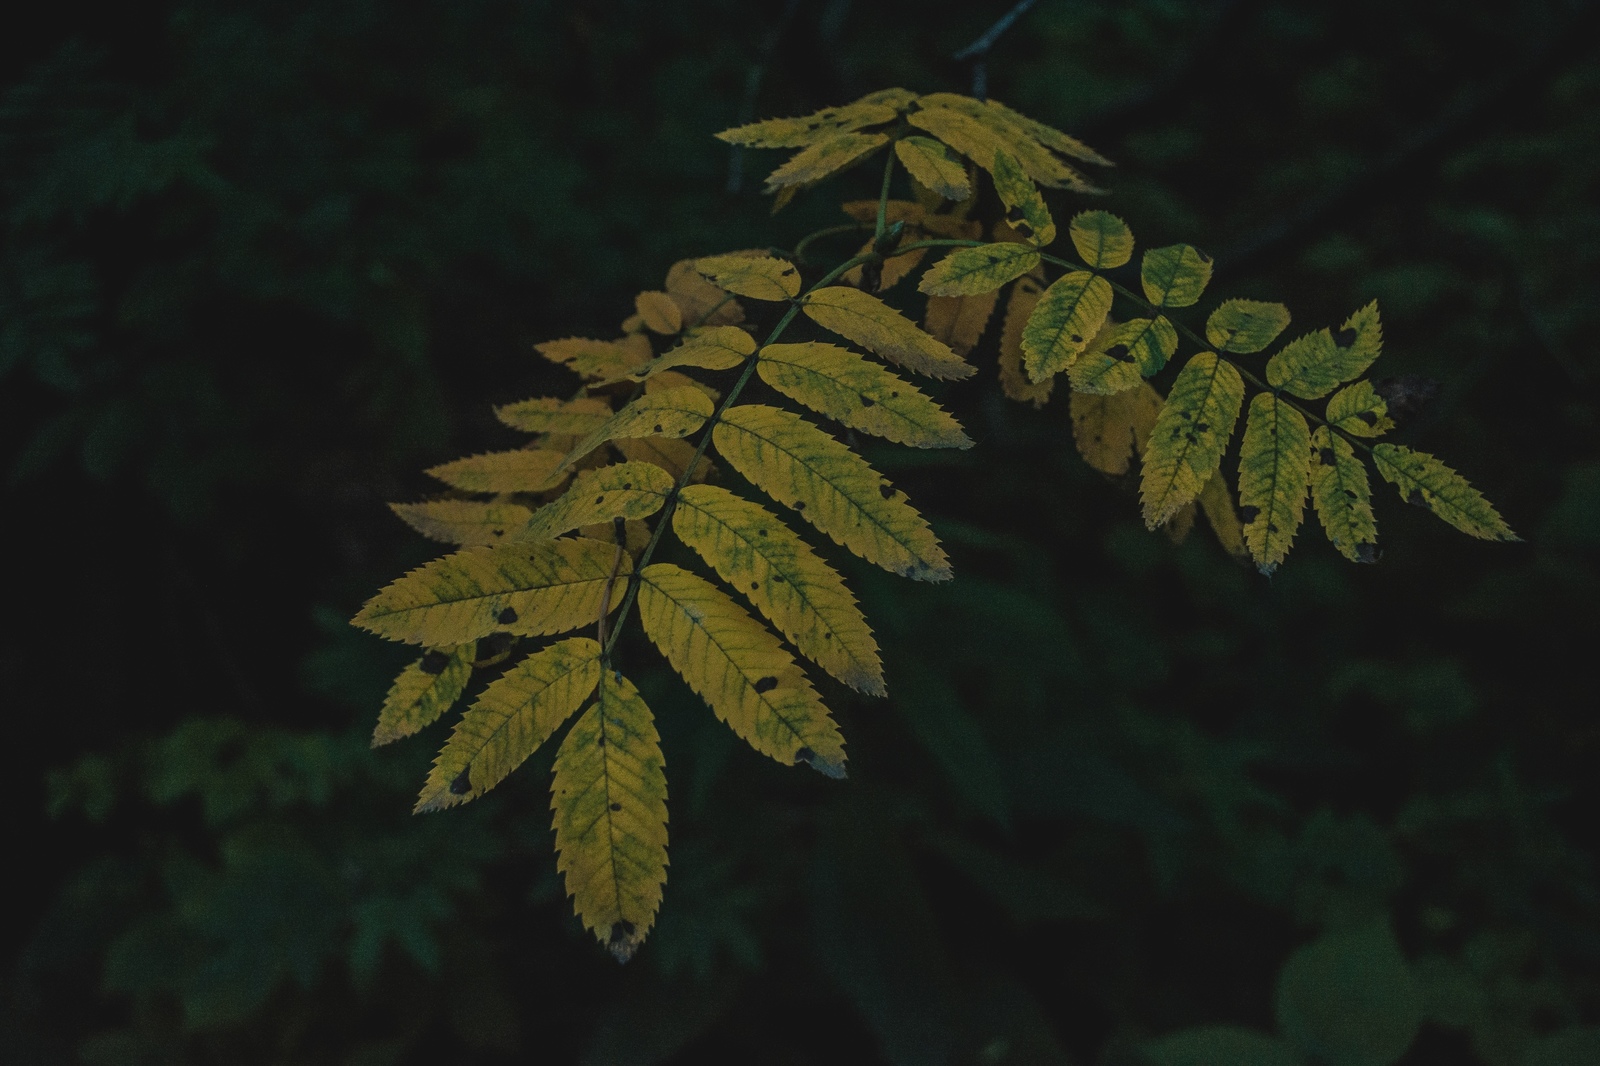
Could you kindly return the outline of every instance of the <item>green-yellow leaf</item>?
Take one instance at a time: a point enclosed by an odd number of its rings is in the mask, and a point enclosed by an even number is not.
[[[729,254],[702,258],[695,261],[696,268],[714,284],[726,291],[751,298],[767,301],[783,301],[797,296],[800,290],[800,274],[792,262],[766,255]]]
[[[1197,501],[1219,543],[1230,555],[1240,559],[1248,559],[1249,553],[1244,540],[1243,526],[1235,507],[1227,481],[1220,470],[1210,478]]]
[[[756,348],[755,340],[745,330],[732,326],[720,326],[700,330],[692,334],[681,344],[625,377],[631,380],[645,381],[662,372],[688,367],[717,371],[731,369],[740,365]]]
[[[554,763],[552,806],[559,868],[580,919],[620,962],[631,958],[648,933],[660,904],[667,866],[667,819],[664,759],[651,712],[632,683],[613,670],[602,670],[594,705],[578,719],[561,744]]]
[[[467,685],[475,658],[476,642],[468,642],[453,648],[432,649],[402,671],[389,690],[372,739],[372,746],[377,747],[416,733],[436,720],[455,703]]]
[[[1245,523],[1244,536],[1252,558],[1262,574],[1271,574],[1285,557],[1302,521],[1310,476],[1311,450],[1309,429],[1302,415],[1276,396],[1264,393],[1256,395],[1250,405],[1240,453],[1239,478],[1240,507]]]
[[[628,461],[648,463],[659,467],[675,480],[682,475],[694,459],[696,447],[683,440],[654,437],[640,438],[621,438],[612,442],[612,446]],[[695,466],[690,481],[705,481],[713,468],[711,463],[702,456]]]
[[[1007,210],[1004,219],[1020,237],[1035,247],[1046,247],[1055,240],[1056,227],[1037,186],[1028,176],[1016,157],[1005,151],[1000,151],[995,154],[992,178],[998,195]]]
[[[1206,289],[1213,271],[1212,257],[1185,243],[1169,246],[1147,250],[1141,261],[1141,284],[1149,302],[1159,307],[1187,307],[1197,302]]]
[[[997,114],[1005,121],[1040,144],[1061,154],[1081,161],[1104,166],[1113,166],[1112,162],[1077,139],[1013,110],[993,99],[984,102],[986,107]]]
[[[852,132],[866,127],[895,121],[897,112],[894,105],[859,101],[850,105],[824,109],[803,117],[765,120],[731,128],[714,135],[725,143],[758,148],[798,148],[831,138],[842,132]]]
[[[1075,271],[1058,278],[1043,294],[1024,328],[1022,339],[1025,368],[1030,381],[1040,382],[1068,369],[1101,328],[1111,308],[1113,292],[1108,280],[1086,271]]]
[[[969,97],[945,92],[919,97],[919,110],[907,116],[907,121],[925,130],[993,174],[996,150],[1013,155],[1031,179],[1047,187],[1065,187],[1081,192],[1102,192],[1072,168],[1055,157],[1022,126],[1011,121],[1006,114]]]
[[[1119,218],[1105,211],[1095,210],[1078,213],[1070,222],[1069,235],[1080,256],[1089,267],[1099,269],[1112,269],[1123,265],[1131,259],[1134,248],[1134,238],[1126,224]]]
[[[667,292],[679,306],[683,320],[692,327],[730,325],[744,321],[743,307],[727,293],[710,282],[696,268],[694,258],[676,261],[666,274],[664,285]]]
[[[780,520],[760,506],[715,486],[686,487],[673,514],[673,529],[679,539],[699,553],[731,587],[736,588],[805,655],[837,679],[866,694],[883,695],[885,691],[878,649],[870,628],[840,576]]]
[[[564,539],[468,548],[425,564],[392,583],[370,600],[353,620],[355,624],[389,639],[438,647],[462,644],[500,631],[527,636],[551,635],[593,624],[597,621],[604,591],[613,578],[614,545],[586,539]],[[617,572],[620,581],[632,568],[625,555]],[[613,610],[620,597],[611,597]]]
[[[640,571],[638,605],[643,630],[693,690],[703,698],[721,720],[754,749],[786,765],[802,762],[833,778],[845,776],[843,738],[805,674],[776,638],[725,594],[700,577],[670,564],[654,564]]]
[[[714,403],[703,391],[690,385],[645,393],[627,404],[604,424],[586,436],[562,459],[558,469],[564,471],[605,442],[621,438],[663,437],[680,438],[697,431],[714,412]]]
[[[964,201],[972,194],[965,167],[948,156],[943,145],[929,137],[909,136],[895,142],[896,155],[912,178],[944,199],[954,201]]]
[[[1103,328],[1071,367],[1069,372],[1074,390],[1082,392],[1112,394],[1135,388],[1143,379],[1158,373],[1177,350],[1178,338],[1174,327],[1163,315],[1153,319],[1139,318]]]
[[[1375,301],[1350,317],[1337,335],[1323,329],[1299,338],[1287,345],[1270,359],[1267,365],[1267,377],[1269,384],[1296,396],[1313,399],[1327,395],[1340,385],[1364,373],[1381,352],[1381,327]]]
[[[924,330],[962,356],[969,354],[980,340],[993,314],[999,295],[997,291],[959,296],[932,296],[928,299],[923,322]]]
[[[1370,381],[1361,380],[1339,391],[1329,400],[1326,411],[1327,421],[1341,431],[1357,436],[1376,437],[1393,428],[1395,424],[1388,416],[1386,401],[1377,394]]]
[[[1029,381],[1023,366],[1023,335],[1027,323],[1042,296],[1043,285],[1034,273],[1018,279],[1011,289],[1000,337],[998,365],[998,377],[1004,394],[1014,401],[1031,403],[1037,408],[1046,403],[1053,389],[1054,377],[1037,383]]]
[[[1157,529],[1188,503],[1195,500],[1216,471],[1234,429],[1243,400],[1244,384],[1236,368],[1209,351],[1194,355],[1179,374],[1153,427],[1143,464],[1141,490],[1144,518],[1148,528]]]
[[[529,540],[553,538],[584,526],[609,522],[617,518],[641,520],[660,510],[673,485],[673,478],[659,466],[645,462],[625,462],[581,473],[561,497],[546,504],[534,513],[520,537]]]
[[[592,696],[601,677],[600,644],[586,637],[572,637],[524,658],[491,683],[465,713],[436,759],[414,809],[418,812],[441,809],[476,799],[508,777]]]
[[[535,345],[536,350],[552,362],[568,367],[583,377],[593,379],[613,378],[635,369],[649,358],[649,346],[647,340],[643,346],[622,341],[604,341],[585,338],[566,338]]]
[[[1480,539],[1503,541],[1519,540],[1492,505],[1458,473],[1432,455],[1397,445],[1381,443],[1374,446],[1373,457],[1376,467],[1385,480],[1393,484],[1406,501],[1423,507],[1459,530]]]
[[[1031,246],[1015,242],[1001,242],[982,246],[957,248],[927,270],[919,283],[919,290],[930,295],[951,296],[987,293],[992,292],[1036,268],[1040,262],[1039,252]]]
[[[858,162],[889,142],[889,138],[883,133],[864,134],[851,132],[842,132],[814,143],[803,149],[769,174],[766,180],[766,192],[771,193],[787,188],[812,185]]]
[[[922,331],[917,326],[871,294],[846,286],[832,286],[810,293],[803,305],[804,313],[821,326],[862,346],[888,360],[915,372],[939,379],[959,379],[971,376],[976,369],[955,354],[950,348]]]
[[[952,576],[948,561],[926,521],[886,479],[844,445],[792,413],[762,405],[745,405],[728,409],[712,434],[717,449],[738,472],[774,499],[798,511],[819,530],[863,558],[890,571],[918,580],[943,581]]]
[[[542,492],[555,488],[565,480],[567,475],[561,451],[535,449],[522,449],[505,452],[479,454],[430,468],[425,472],[455,488],[468,492],[491,493]]]
[[[1210,316],[1206,325],[1206,334],[1209,342],[1221,351],[1244,354],[1261,351],[1279,335],[1290,321],[1290,313],[1283,304],[1240,299],[1230,299],[1222,303]]]
[[[532,514],[527,508],[515,503],[444,499],[408,504],[390,504],[390,509],[415,530],[432,539],[462,546],[495,544],[513,535],[525,525]]]
[[[636,312],[647,329],[662,335],[672,335],[680,332],[683,326],[681,309],[668,293],[661,291],[647,291],[637,295],[635,301]]]
[[[1162,406],[1162,397],[1147,383],[1141,381],[1135,389],[1113,394],[1072,392],[1069,400],[1074,438],[1081,455],[1092,468],[1112,476],[1121,476],[1127,473],[1135,456],[1144,454],[1148,440]]]
[[[1348,441],[1323,425],[1312,433],[1311,495],[1316,513],[1331,543],[1340,553],[1353,562],[1372,563],[1377,559],[1376,547],[1377,529],[1370,501],[1370,486],[1366,469]]]
[[[610,404],[606,399],[598,397],[583,397],[567,400],[551,397],[540,397],[494,408],[495,416],[506,425],[525,432],[576,436],[588,433],[602,424],[612,414]]]
[[[767,384],[790,398],[853,429],[913,447],[971,447],[972,443],[955,419],[915,387],[883,367],[839,346],[819,342],[769,345],[762,349],[757,365],[759,375]]]

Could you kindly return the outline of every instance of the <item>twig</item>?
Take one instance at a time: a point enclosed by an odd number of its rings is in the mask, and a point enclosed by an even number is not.
[[[987,81],[987,54],[1002,35],[1023,15],[1034,6],[1035,0],[1021,0],[993,24],[975,41],[953,54],[952,59],[959,61],[973,60],[972,96],[980,101],[986,99]]]
[[[799,8],[800,0],[788,0],[778,21],[763,43],[757,58],[747,72],[744,97],[740,108],[737,126],[753,122],[759,90],[767,68],[783,35],[787,30]],[[731,149],[726,191],[730,195],[736,195],[742,190],[744,173],[744,147],[735,146]]]

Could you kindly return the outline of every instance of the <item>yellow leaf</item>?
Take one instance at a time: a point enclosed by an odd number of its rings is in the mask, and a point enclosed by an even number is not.
[[[1110,284],[1106,279],[1085,271],[1073,271],[1057,279],[1043,294],[1024,328],[1022,340],[1025,367],[1030,381],[1039,382],[1069,368],[1101,328],[1110,310],[1113,294]]]
[[[1083,211],[1071,220],[1069,231],[1072,242],[1085,263],[1093,269],[1112,269],[1124,265],[1131,259],[1134,247],[1134,239],[1125,222],[1106,211]]]
[[[1012,288],[1002,329],[999,354],[999,378],[1004,394],[1014,401],[1031,403],[1037,408],[1047,402],[1054,385],[1054,379],[1050,378],[1038,383],[1029,381],[1023,369],[1023,355],[1022,340],[1025,326],[1042,295],[1043,287],[1036,275],[1027,275],[1017,280]]]
[[[682,320],[690,326],[709,326],[734,325],[744,320],[743,308],[732,296],[707,280],[695,267],[696,259],[686,259],[675,262],[666,275],[665,289],[679,306]]]
[[[767,345],[762,351],[756,367],[762,380],[779,392],[851,428],[914,447],[971,447],[972,443],[955,419],[919,390],[885,368],[839,346],[818,342]]]
[[[535,345],[536,350],[552,362],[566,366],[585,378],[594,379],[612,378],[627,373],[647,360],[650,356],[649,343],[645,341],[642,351],[637,344],[618,341],[604,341],[582,338],[567,338]]]
[[[665,763],[651,712],[633,685],[615,671],[602,669],[595,704],[577,720],[561,744],[554,763],[552,806],[559,869],[580,919],[620,962],[629,960],[646,937],[660,905],[668,865]]]
[[[844,132],[810,145],[799,152],[766,177],[766,191],[770,193],[790,187],[809,186],[860,161],[887,143],[890,139],[882,133],[866,134]]]
[[[1366,469],[1348,441],[1323,426],[1316,428],[1311,437],[1311,448],[1315,458],[1311,468],[1311,497],[1318,517],[1331,543],[1340,553],[1353,562],[1376,563],[1376,524],[1370,501],[1370,485]]]
[[[603,592],[612,579],[614,545],[589,540],[565,539],[469,548],[430,562],[397,580],[370,599],[353,623],[389,639],[438,647],[465,643],[501,631],[526,636],[550,635],[597,623]],[[632,569],[624,561],[623,578]]]
[[[739,366],[757,348],[754,339],[745,330],[731,326],[721,326],[702,329],[688,335],[684,342],[626,376],[629,380],[644,381],[662,373],[684,367],[690,367],[720,371]]]
[[[988,325],[998,300],[999,292],[995,291],[961,296],[933,296],[928,299],[923,325],[928,334],[948,345],[958,354],[965,356],[977,345]]]
[[[489,685],[462,717],[436,759],[415,806],[415,812],[438,810],[474,800],[500,783],[546,741],[593,694],[601,676],[600,644],[589,638],[573,636],[521,660]]]
[[[583,397],[567,400],[551,397],[540,397],[494,408],[495,416],[504,424],[525,432],[580,436],[596,429],[610,417],[612,412],[609,401],[599,397]]]
[[[1343,432],[1362,437],[1376,437],[1393,428],[1395,424],[1387,415],[1387,403],[1374,389],[1370,381],[1363,380],[1339,391],[1329,400],[1326,411],[1327,421]]]
[[[636,310],[645,327],[658,334],[671,335],[678,333],[684,327],[680,308],[668,293],[661,291],[647,291],[639,294],[635,300]]]
[[[1245,390],[1238,370],[1209,351],[1194,355],[1179,374],[1153,427],[1142,470],[1141,491],[1145,523],[1150,530],[1158,527],[1198,495],[1216,471],[1238,419]]]
[[[627,460],[653,464],[664,470],[675,480],[682,475],[695,455],[696,447],[685,441],[666,438],[649,437],[645,438],[620,438],[609,443]],[[703,456],[696,466],[690,481],[697,482],[707,480],[713,467]]]
[[[1112,162],[1077,139],[1013,110],[993,99],[985,100],[985,106],[996,113],[1004,120],[1040,144],[1056,152],[1081,161],[1104,166],[1114,166]]]
[[[898,574],[919,580],[942,581],[952,576],[946,557],[924,518],[879,473],[844,445],[792,413],[759,404],[729,408],[712,434],[717,449],[738,472],[777,501],[794,508],[823,533],[866,560]]]
[[[1374,446],[1373,457],[1376,467],[1385,480],[1394,485],[1405,500],[1430,511],[1447,523],[1471,536],[1486,540],[1509,541],[1519,540],[1490,503],[1457,472],[1432,455],[1397,445],[1381,443]]]
[[[1141,261],[1141,284],[1149,302],[1159,307],[1190,307],[1199,300],[1210,280],[1214,264],[1210,256],[1185,243],[1147,250]]]
[[[1071,392],[1069,402],[1075,441],[1082,456],[1092,468],[1112,476],[1121,476],[1127,473],[1135,456],[1142,454],[1162,404],[1161,396],[1148,384],[1141,382],[1138,388],[1111,395]]]
[[[658,466],[644,462],[625,462],[582,473],[561,497],[545,505],[532,515],[521,537],[528,540],[552,538],[594,523],[609,522],[615,518],[642,519],[659,511],[673,485],[673,478]]]
[[[468,500],[442,499],[409,504],[390,504],[391,510],[415,530],[432,539],[461,546],[494,544],[515,534],[526,524],[532,514],[526,507],[510,502],[481,502]]]
[[[1015,157],[1030,178],[1047,187],[1066,187],[1080,192],[1093,193],[1102,192],[1071,167],[1058,160],[1024,128],[1014,122],[1003,112],[968,97],[939,92],[918,98],[919,110],[907,116],[907,121],[923,129],[993,173],[994,152],[998,149]]]
[[[715,136],[726,143],[757,148],[799,148],[833,137],[838,134],[895,121],[897,117],[896,107],[891,104],[859,101],[853,104],[821,110],[805,117],[767,120],[752,123],[719,132]]]
[[[1209,342],[1221,351],[1244,354],[1262,351],[1287,327],[1291,314],[1283,304],[1240,299],[1230,299],[1222,303],[1210,316],[1206,325],[1206,334]]]
[[[645,393],[627,404],[603,425],[584,437],[563,459],[560,467],[563,471],[603,443],[620,438],[662,437],[680,438],[698,430],[714,412],[713,402],[698,388],[680,387]]]
[[[1178,339],[1175,329],[1165,317],[1159,315],[1154,319],[1141,318],[1103,327],[1070,369],[1071,384],[1076,391],[1108,394],[1133,389],[1142,380],[1159,372],[1177,349]]]
[[[833,778],[845,777],[843,737],[801,669],[776,638],[725,594],[697,575],[670,564],[654,564],[639,572],[638,616],[646,633],[686,682],[733,731],[759,752],[787,765],[802,762]]]
[[[945,345],[926,334],[892,308],[868,293],[845,286],[832,286],[810,293],[803,305],[805,314],[824,328],[859,344],[889,361],[931,377],[946,379],[958,379],[970,376],[976,370]]]
[[[416,733],[436,720],[456,702],[470,679],[477,643],[468,642],[453,648],[432,649],[402,671],[389,690],[372,739],[372,746],[377,747]]]
[[[1375,301],[1348,318],[1337,336],[1323,329],[1299,338],[1287,345],[1269,360],[1266,368],[1269,385],[1308,400],[1323,397],[1340,385],[1357,377],[1366,371],[1381,353],[1381,327]]]
[[[555,488],[566,479],[562,452],[524,449],[505,452],[479,454],[429,468],[426,473],[461,491],[487,493],[543,492]]]
[[[702,258],[695,261],[696,268],[714,284],[729,292],[765,301],[783,301],[797,296],[800,290],[800,276],[793,263],[763,254],[757,255],[731,254]]]
[[[690,485],[681,495],[673,516],[673,528],[680,541],[697,551],[730,586],[740,591],[805,655],[838,680],[866,694],[883,695],[885,691],[877,644],[866,621],[840,576],[791,530],[767,510],[718,487]]]
[[[661,370],[647,377],[644,386],[644,395],[654,395],[664,391],[682,388],[691,388],[702,393],[715,404],[720,398],[721,393],[713,387],[674,370]]]
[[[971,187],[964,167],[946,154],[945,146],[927,137],[909,136],[895,142],[896,155],[914,180],[946,200],[957,201],[966,200],[971,194]]]
[[[1056,227],[1037,187],[1024,171],[1015,157],[1008,152],[998,151],[995,156],[992,177],[997,193],[1006,209],[1005,220],[1021,239],[1036,247],[1046,247],[1055,240]]]
[[[1240,513],[1245,523],[1244,535],[1252,558],[1262,573],[1270,575],[1285,557],[1302,521],[1310,477],[1311,451],[1309,427],[1301,414],[1275,395],[1264,393],[1256,395],[1250,404],[1239,460]]]
[[[919,291],[938,296],[956,296],[992,293],[1009,282],[1035,269],[1040,263],[1039,252],[1027,244],[1002,242],[982,246],[957,248],[932,266],[919,282]]]
[[[1220,545],[1231,555],[1239,559],[1247,559],[1249,554],[1244,539],[1243,526],[1233,504],[1233,500],[1225,478],[1219,471],[1210,478],[1198,498],[1198,502]]]

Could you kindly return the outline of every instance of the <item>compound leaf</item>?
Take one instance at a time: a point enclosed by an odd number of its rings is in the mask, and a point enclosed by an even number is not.
[[[429,468],[426,473],[453,487],[467,492],[490,493],[542,492],[555,488],[565,480],[567,475],[561,452],[541,449],[521,449],[512,451],[474,455]]]
[[[546,504],[533,514],[520,536],[529,540],[553,538],[584,526],[609,522],[617,518],[638,520],[650,516],[661,509],[673,485],[673,478],[659,466],[645,462],[624,462],[580,474],[562,496]]]
[[[667,820],[664,760],[651,712],[632,683],[615,671],[602,670],[594,705],[578,719],[564,739],[555,758],[552,796],[558,865],[581,921],[620,962],[631,958],[648,933],[660,904],[667,866]]]
[[[761,506],[714,486],[690,486],[683,491],[673,515],[673,529],[679,539],[699,553],[730,586],[740,591],[806,656],[835,678],[864,693],[882,696],[885,692],[879,652],[871,630],[842,578],[788,527]]]
[[[760,404],[730,407],[712,433],[717,449],[738,472],[774,499],[797,510],[819,530],[868,561],[896,573],[919,580],[942,581],[952,576],[948,561],[926,521],[888,481],[849,448],[792,413]]]
[[[934,264],[923,276],[918,286],[920,291],[934,296],[954,296],[991,293],[1040,265],[1040,254],[1034,247],[1016,242],[999,242],[980,246],[958,248]]]
[[[1310,431],[1303,416],[1275,395],[1264,393],[1256,395],[1250,404],[1240,453],[1239,484],[1241,515],[1245,521],[1244,536],[1252,558],[1263,574],[1271,574],[1284,558],[1302,521],[1310,474]]]
[[[1221,351],[1244,354],[1261,351],[1279,335],[1290,321],[1290,313],[1283,304],[1240,299],[1230,299],[1222,303],[1207,320],[1206,334],[1210,343]]]
[[[1395,485],[1401,496],[1409,502],[1423,507],[1459,530],[1480,539],[1510,541],[1519,540],[1492,505],[1458,473],[1432,455],[1397,445],[1381,443],[1374,446],[1373,456],[1376,467],[1385,480]]]
[[[949,347],[930,336],[892,308],[870,294],[847,286],[831,286],[811,293],[802,306],[805,314],[824,328],[859,344],[882,357],[915,372],[939,379],[958,379],[970,376],[976,369],[955,354]]]
[[[721,591],[702,578],[671,564],[657,563],[640,570],[638,605],[643,629],[687,683],[733,731],[758,751],[786,765],[806,763],[829,777],[845,776],[843,737],[798,664],[769,631]]]
[[[887,369],[839,346],[820,342],[769,345],[762,349],[757,368],[760,377],[770,386],[794,400],[849,427],[913,447],[970,447],[972,443],[956,420],[923,393]]]
[[[528,636],[551,635],[597,622],[604,589],[613,579],[614,545],[586,539],[565,539],[469,548],[432,561],[396,580],[367,602],[353,623],[389,639],[438,647],[462,644],[499,631]],[[626,557],[621,562],[620,577],[632,569]]]
[[[1080,256],[1089,267],[1099,269],[1112,269],[1123,265],[1131,259],[1134,247],[1134,238],[1126,224],[1119,218],[1105,211],[1095,210],[1080,213],[1070,221],[1069,235]]]
[[[943,145],[929,137],[909,136],[895,142],[896,155],[913,179],[946,200],[963,201],[971,195],[971,187],[965,168],[958,162],[948,156]]]
[[[1146,250],[1141,262],[1141,285],[1149,302],[1159,307],[1190,307],[1199,300],[1210,280],[1213,269],[1213,261],[1211,257],[1186,243]]]
[[[1353,562],[1371,563],[1376,561],[1376,524],[1370,501],[1370,485],[1366,469],[1349,442],[1325,426],[1320,426],[1312,434],[1311,496],[1316,513],[1331,543],[1340,553]]]
[[[372,746],[376,747],[413,734],[435,721],[454,704],[464,690],[470,678],[476,651],[476,642],[469,642],[452,648],[430,649],[417,661],[404,668],[389,690],[372,738]]]
[[[1098,332],[1109,314],[1114,292],[1106,279],[1086,271],[1074,271],[1060,277],[1045,291],[1028,320],[1022,336],[1024,364],[1029,380],[1039,382],[1069,368]]]
[[[501,501],[487,502],[451,499],[442,499],[408,504],[389,504],[391,510],[415,530],[431,539],[461,546],[496,544],[515,534],[524,527],[533,514],[529,509],[519,504]]]
[[[1216,471],[1237,421],[1245,388],[1237,369],[1209,351],[1194,355],[1178,375],[1153,428],[1142,471],[1141,494],[1145,523],[1152,530],[1162,525],[1188,503],[1194,501]]]
[[[586,637],[572,637],[524,658],[491,683],[464,714],[436,759],[416,804],[416,812],[442,809],[478,798],[503,780],[545,742],[593,694],[601,676],[600,644]]]
[[[715,285],[728,292],[765,301],[783,301],[797,296],[800,290],[800,275],[793,263],[763,254],[740,254],[736,253],[695,259],[695,268]]]

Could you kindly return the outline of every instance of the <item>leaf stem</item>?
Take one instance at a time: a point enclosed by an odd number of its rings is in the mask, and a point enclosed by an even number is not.
[[[706,423],[694,454],[668,494],[652,534],[629,577],[628,587],[602,653],[608,663],[611,652],[625,627],[638,592],[638,575],[650,562],[669,524],[678,499],[691,480],[711,441],[712,432],[728,408],[732,406],[755,373],[761,350],[777,341],[801,311],[804,296],[830,284],[854,267],[884,258],[875,253],[867,252],[856,256],[840,264],[808,288],[802,296],[793,300],[789,308],[769,333],[765,341],[746,359],[740,375]]]
[[[791,257],[805,264],[805,249],[817,239],[845,233],[867,231],[870,227],[865,222],[860,222],[829,227],[812,232],[801,239],[794,247]]]

